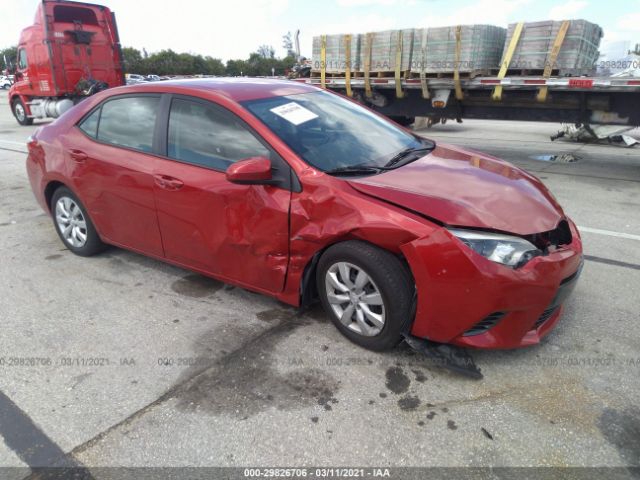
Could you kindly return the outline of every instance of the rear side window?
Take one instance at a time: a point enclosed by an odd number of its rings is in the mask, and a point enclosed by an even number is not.
[[[152,152],[153,137],[159,102],[159,97],[143,96],[145,97],[126,97],[108,101],[103,104],[96,138],[100,141],[118,146],[131,148],[147,152]]]
[[[100,107],[92,113],[87,117],[78,125],[81,130],[94,139],[97,138],[97,131],[98,123],[100,115]]]
[[[231,164],[239,160],[255,156],[262,156],[270,158],[270,151],[245,127],[243,123],[232,114],[214,106],[192,101],[180,99],[173,99],[171,106],[168,131],[168,156],[175,159],[190,163],[220,170],[224,170]]]

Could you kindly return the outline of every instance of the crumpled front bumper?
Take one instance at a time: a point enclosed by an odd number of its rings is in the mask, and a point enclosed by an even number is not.
[[[403,245],[401,249],[409,263],[416,283],[417,295],[416,315],[411,331],[412,335],[434,341],[468,347],[506,349],[536,344],[557,324],[562,312],[562,303],[571,292],[577,281],[582,263],[582,243],[575,225],[569,220],[572,237],[572,243],[545,256],[536,257],[520,268],[513,269],[486,259],[465,246],[445,229],[440,229],[428,236]],[[490,328],[482,333],[471,335],[467,334],[480,322],[495,313],[500,313],[500,319]]]

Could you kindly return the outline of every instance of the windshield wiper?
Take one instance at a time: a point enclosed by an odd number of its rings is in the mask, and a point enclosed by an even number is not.
[[[424,146],[420,147],[410,147],[403,150],[398,153],[391,158],[384,166],[384,168],[394,167],[396,168],[410,162],[407,162],[400,164],[402,160],[408,157],[412,154],[423,151],[430,151],[434,149],[434,146]]]
[[[356,165],[348,166],[340,167],[330,170],[325,171],[324,173],[332,175],[337,175],[344,174],[348,175],[351,174],[355,175],[362,174],[376,174],[381,172],[382,168],[370,166]]]
[[[345,166],[326,171],[324,173],[338,175],[343,174],[347,175],[351,174],[356,175],[377,174],[383,171],[392,170],[408,163],[412,160],[419,158],[419,156],[408,161],[401,163],[405,158],[409,158],[412,154],[420,152],[431,151],[435,148],[435,144],[427,145],[422,144],[422,146],[406,148],[395,155],[383,166],[377,166],[364,164]]]

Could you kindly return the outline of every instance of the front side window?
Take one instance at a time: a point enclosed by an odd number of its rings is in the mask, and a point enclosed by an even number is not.
[[[376,115],[364,108],[335,94],[324,92],[314,92],[246,101],[242,104],[275,133],[306,162],[323,171],[356,167],[369,167],[373,169],[384,167],[401,152],[411,149],[425,149],[434,146],[425,140],[419,139],[392,123]]]
[[[236,161],[256,156],[270,157],[270,151],[245,127],[243,123],[232,114],[220,108],[199,102],[176,98],[172,100],[169,120],[167,153],[169,157],[189,163],[219,170],[223,170]]]
[[[27,59],[27,55],[26,50],[23,48],[19,50],[18,55],[18,69],[21,70],[27,69],[28,65]]]
[[[96,138],[100,141],[118,146],[131,148],[145,152],[152,152],[153,138],[160,97],[143,96],[139,97],[127,97],[110,100],[103,104]]]

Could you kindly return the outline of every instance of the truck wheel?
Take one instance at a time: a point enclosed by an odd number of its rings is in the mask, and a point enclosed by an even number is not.
[[[26,112],[26,108],[20,98],[15,98],[12,103],[12,110],[15,117],[19,124],[25,126],[31,125],[33,122],[33,118],[29,118]]]
[[[54,193],[51,202],[51,210],[57,233],[67,248],[77,255],[82,256],[91,256],[104,250],[106,246],[101,240],[95,228],[84,207],[73,193],[67,187],[59,187]]]
[[[322,305],[340,332],[353,342],[367,349],[380,351],[394,347],[402,340],[401,334],[408,329],[412,321],[414,283],[405,265],[391,253],[361,241],[348,241],[331,246],[322,256],[318,264],[316,280]]]

